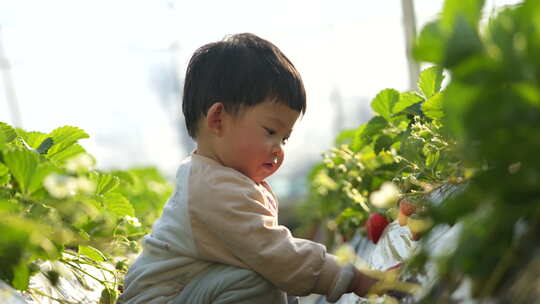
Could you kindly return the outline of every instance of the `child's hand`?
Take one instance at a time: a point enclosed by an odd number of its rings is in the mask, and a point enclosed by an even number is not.
[[[387,293],[402,294],[413,294],[419,290],[420,286],[418,284],[402,281],[399,277],[400,271],[399,264],[386,271],[379,271],[363,269],[364,270],[357,270],[351,283],[350,290],[359,296],[364,297],[371,294],[380,295]]]
[[[378,281],[375,277],[369,276],[361,272],[357,269],[355,267],[355,274],[353,279],[350,284],[348,291],[349,292],[354,292],[356,295],[361,296],[365,296],[368,292]]]

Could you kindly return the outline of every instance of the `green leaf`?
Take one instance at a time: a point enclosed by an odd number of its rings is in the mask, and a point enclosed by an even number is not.
[[[353,140],[354,140],[357,130],[358,129],[347,129],[349,130],[344,130],[336,137],[335,141],[335,145],[339,145],[351,142]]]
[[[96,262],[105,262],[107,259],[105,255],[99,250],[91,246],[79,246],[78,251],[79,255],[84,255]]]
[[[443,105],[447,116],[445,119],[448,127],[457,138],[461,138],[466,132],[464,120],[474,103],[481,95],[481,90],[476,86],[453,81],[445,88]]]
[[[394,112],[393,109],[396,104],[399,100],[400,95],[398,91],[393,89],[384,89],[378,93],[371,103],[371,107],[373,111],[385,118],[389,122],[391,118],[391,116]]]
[[[15,289],[20,290],[27,290],[29,286],[30,274],[28,267],[28,266],[22,261],[13,268],[14,273],[14,277],[12,281],[12,285]]]
[[[123,171],[117,170],[119,171],[114,171],[110,173],[119,178],[119,180],[123,182],[130,187],[130,190],[134,189],[133,188],[139,181],[137,174],[136,174],[130,170],[131,171]]]
[[[443,31],[448,32],[452,31],[455,27],[459,19],[463,20],[472,27],[476,28],[480,20],[482,13],[482,9],[484,5],[484,0],[469,0],[465,1],[461,0],[445,0],[444,5],[440,22]]]
[[[36,149],[48,136],[47,134],[40,132],[27,132],[21,129],[18,129],[17,131],[19,135],[24,141],[31,149]]]
[[[17,136],[17,134],[15,130],[9,125],[5,123],[1,122],[0,123],[0,149],[4,149],[7,143],[8,143],[14,140]]]
[[[378,133],[387,126],[388,126],[388,122],[384,118],[380,116],[373,116],[368,123],[364,124],[357,129],[356,137],[351,146],[352,146],[353,150],[358,151],[362,147],[368,144],[373,141],[373,137],[380,134]]]
[[[119,184],[119,178],[110,174],[97,172],[98,171],[93,171],[95,172],[91,172],[89,176],[91,180],[95,182],[96,186],[96,192],[94,192],[98,195],[103,195],[108,193],[114,190]]]
[[[423,163],[423,159],[420,153],[422,145],[423,145],[421,141],[415,140],[411,137],[409,132],[405,132],[402,136],[400,148],[400,154],[407,159],[412,162],[419,164]]]
[[[42,154],[46,154],[54,142],[52,138],[50,137],[49,137],[45,139],[36,150],[38,153]]]
[[[82,153],[86,153],[86,150],[76,143],[75,143],[61,151],[58,152],[51,156],[47,157],[52,161],[56,163],[61,163]]]
[[[442,101],[443,94],[441,93],[437,93],[430,98],[424,103],[422,105],[422,110],[426,116],[434,120],[441,120],[444,116]]]
[[[45,177],[55,169],[49,164],[42,162],[39,157],[39,154],[28,150],[15,150],[13,151],[9,151],[4,154],[4,160],[12,175],[18,183],[22,193],[29,195],[35,191],[42,187],[42,182]]]
[[[390,136],[384,135],[382,136],[380,136],[375,143],[374,148],[376,154],[380,153],[383,150],[385,150],[392,145],[394,141],[393,140]]]
[[[420,74],[418,83],[418,87],[423,95],[427,99],[431,98],[432,96],[440,91],[441,86],[444,76],[440,67],[434,66],[424,70]]]
[[[403,111],[409,107],[422,101],[423,101],[423,98],[416,93],[414,92],[406,92],[400,94],[399,100],[395,105],[393,109],[393,114],[395,114],[399,113]]]
[[[464,17],[460,16],[457,19],[456,24],[450,36],[446,42],[446,48],[443,66],[452,68],[466,61],[467,59],[474,58],[475,61],[479,59],[473,55],[480,55],[483,49],[483,46],[476,28],[465,21]]]
[[[524,82],[513,84],[512,87],[517,94],[521,97],[528,103],[534,106],[540,106],[540,89],[533,84],[532,84]]]
[[[410,121],[410,119],[406,116],[408,115],[397,115],[392,117],[391,122],[392,126],[402,131],[404,131],[408,128]]]
[[[367,123],[360,125],[360,127],[358,127],[355,133],[355,136],[350,146],[352,150],[356,152],[360,150],[364,145],[365,144],[363,139],[362,136],[367,126]],[[375,116],[380,118],[384,121],[383,117]]]
[[[0,163],[0,186],[4,186],[8,183],[10,179],[9,170],[4,164]]]
[[[3,138],[4,142],[7,143],[11,142],[13,140],[17,137],[17,134],[14,128],[7,124],[8,123],[0,122],[0,130],[1,138]]]
[[[440,156],[440,152],[438,151],[434,151],[436,152],[429,153],[427,154],[426,161],[426,167],[428,168],[432,168],[436,165],[439,160]]]
[[[134,217],[135,213],[133,207],[129,201],[122,195],[117,193],[109,193],[104,196],[104,202],[105,208],[118,217],[130,216]]]
[[[413,54],[415,58],[419,61],[431,62],[436,64],[442,63],[444,56],[445,42],[444,38],[445,36],[442,32],[438,21],[434,21],[426,24],[422,29],[419,35],[416,43],[413,47]]]
[[[76,127],[70,126],[66,126],[55,129],[49,135],[53,140],[53,144],[48,151],[46,155],[50,159],[55,162],[61,162],[67,159],[85,151],[77,142],[78,140],[83,139],[89,137],[87,133],[81,129]]]
[[[373,136],[378,135],[379,132],[383,129],[388,126],[388,122],[380,116],[376,117],[378,116],[371,118],[370,120],[367,124],[365,129],[361,136],[367,139],[371,139]]]

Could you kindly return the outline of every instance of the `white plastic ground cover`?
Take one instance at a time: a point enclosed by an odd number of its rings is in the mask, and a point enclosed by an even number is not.
[[[411,232],[407,226],[400,226],[395,220],[386,227],[377,244],[374,244],[364,236],[358,233],[348,244],[354,248],[357,254],[356,265],[361,268],[366,265],[371,269],[383,271],[403,262],[413,255],[420,244],[424,244],[432,257],[450,254],[455,250],[462,224],[457,223],[453,226],[441,225],[435,227],[429,237],[422,242],[412,240]],[[427,263],[425,275],[414,278],[422,287],[421,291],[413,296],[405,297],[398,302],[402,304],[414,303],[430,291],[437,281],[437,273],[435,265]],[[445,185],[432,191],[427,199],[430,204],[437,205],[441,203],[446,199],[463,191],[464,185]],[[385,296],[367,299],[351,294],[346,294],[338,300],[337,304],[371,304],[396,303],[389,299]],[[453,299],[465,302],[471,302],[470,287],[465,283],[453,295]],[[322,295],[314,302],[308,303],[323,304],[328,303]],[[300,300],[300,304],[309,304]]]
[[[114,279],[110,273],[87,264],[74,264],[75,268],[69,267],[62,263],[53,261],[45,261],[40,266],[40,272],[30,278],[29,291],[21,292],[15,290],[0,280],[0,304],[55,304],[62,303],[85,304],[92,304],[99,303],[102,291],[104,287],[95,278],[105,281],[110,281]],[[52,270],[57,271],[60,275],[58,282],[54,287],[44,274]],[[110,268],[113,266],[104,263],[100,266]],[[80,267],[80,271],[75,269]]]
[[[113,279],[112,275],[108,272],[86,264],[75,265],[87,274],[69,267],[62,263],[47,261],[40,265],[41,272],[31,278],[30,283],[30,291],[22,293],[26,299],[28,304],[56,304],[60,302],[53,299],[61,299],[63,303],[92,304],[99,303],[102,291],[104,286],[96,280],[92,278],[92,276],[101,280],[108,281]],[[43,273],[45,273],[50,270],[55,270],[61,274],[58,283],[54,287]],[[101,267],[111,267],[113,266],[103,263]]]
[[[0,281],[0,303],[5,304],[27,304],[27,303],[23,297],[19,294],[19,292],[14,289],[13,288],[2,281]]]

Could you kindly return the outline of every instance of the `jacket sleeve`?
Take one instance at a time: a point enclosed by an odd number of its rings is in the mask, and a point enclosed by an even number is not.
[[[195,240],[200,254],[206,259],[227,264],[236,264],[252,269],[284,291],[293,295],[305,295],[313,293],[342,296],[351,279],[344,267],[337,264],[335,256],[327,253],[323,245],[307,240],[293,237],[286,227],[275,224],[277,221],[272,213],[263,203],[262,195],[251,181],[231,173],[216,177],[205,191],[195,191],[198,195],[192,197],[193,201],[190,207],[191,222]]]

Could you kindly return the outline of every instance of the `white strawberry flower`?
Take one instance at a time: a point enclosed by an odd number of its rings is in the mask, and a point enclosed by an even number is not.
[[[398,187],[394,183],[390,182],[384,182],[379,190],[372,192],[370,196],[370,200],[372,204],[376,207],[381,208],[389,208],[394,206],[400,197],[400,193]]]
[[[76,194],[77,190],[77,183],[76,178],[64,175],[54,173],[47,176],[44,181],[43,185],[50,195],[56,198],[62,199]]]
[[[50,195],[56,198],[61,199],[81,193],[90,193],[95,191],[95,184],[91,181],[84,177],[75,177],[54,173],[47,176],[44,180],[43,184],[44,188],[48,191]]]
[[[128,216],[124,216],[124,220],[129,224],[134,227],[140,227],[141,225],[141,224],[137,217]]]
[[[77,192],[82,193],[92,193],[95,191],[96,187],[95,183],[87,178],[83,177],[78,177],[77,179],[76,177],[77,188]]]
[[[90,155],[86,153],[81,153],[67,160],[66,165],[66,170],[71,173],[85,172],[90,170],[95,164],[94,158]]]

